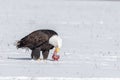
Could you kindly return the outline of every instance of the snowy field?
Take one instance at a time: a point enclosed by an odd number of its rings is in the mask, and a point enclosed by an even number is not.
[[[81,78],[92,78],[120,78],[120,1],[91,1],[69,0],[0,0],[0,80],[53,80],[51,79],[58,80],[74,80],[70,78],[78,80]],[[63,41],[63,46],[60,52],[60,57],[61,57],[59,61],[51,61],[51,58],[53,51],[50,52],[49,59],[45,61],[41,60],[42,61],[37,61],[31,60],[30,55],[31,51],[23,49],[16,49],[15,45],[16,41],[17,41],[31,32],[40,29],[52,29],[58,32],[61,37],[62,37]],[[103,79],[96,79],[101,80]],[[85,79],[83,80],[89,80]]]

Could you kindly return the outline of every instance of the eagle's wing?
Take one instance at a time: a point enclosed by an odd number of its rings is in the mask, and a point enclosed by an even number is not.
[[[46,42],[47,42],[49,38],[48,35],[42,32],[34,32],[32,33],[25,37],[27,38],[25,40],[26,44],[27,47],[31,47],[35,48],[40,46]]]

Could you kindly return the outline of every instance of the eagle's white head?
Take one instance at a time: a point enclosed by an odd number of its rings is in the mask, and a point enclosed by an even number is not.
[[[59,52],[61,47],[62,47],[62,40],[58,35],[54,35],[49,39],[49,43],[55,47],[55,51],[53,52],[58,53]]]

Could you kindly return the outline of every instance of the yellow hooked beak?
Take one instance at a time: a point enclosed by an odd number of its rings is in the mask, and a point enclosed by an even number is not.
[[[54,52],[57,53],[60,51],[60,48],[57,47],[57,49],[56,47]]]

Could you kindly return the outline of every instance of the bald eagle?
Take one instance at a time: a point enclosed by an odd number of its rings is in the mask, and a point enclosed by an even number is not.
[[[54,53],[58,53],[62,45],[62,40],[58,35],[58,33],[53,30],[43,29],[41,30],[37,30],[31,33],[23,38],[19,41],[17,43],[17,48],[30,48],[28,49],[32,50],[31,57],[33,59],[39,59],[40,57],[40,51],[42,51],[43,59],[47,59],[49,54],[49,51],[54,48],[55,48]]]

